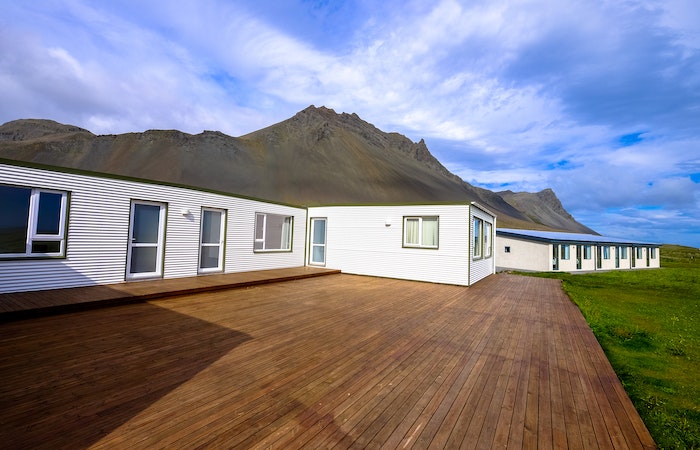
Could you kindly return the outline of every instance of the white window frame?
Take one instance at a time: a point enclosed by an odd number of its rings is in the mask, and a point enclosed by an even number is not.
[[[403,219],[403,246],[409,248],[439,249],[439,216],[405,216]],[[424,220],[435,221],[437,229],[436,241],[434,245],[425,244],[425,239],[423,235],[424,230],[423,225]],[[418,237],[417,242],[408,242],[408,225],[409,221],[417,221],[418,225]]]
[[[206,207],[202,207],[201,211],[200,224],[199,246],[198,265],[198,273],[213,273],[222,272],[224,268],[224,258],[226,227],[226,221],[227,211],[223,209],[212,208]],[[205,212],[220,213],[220,229],[219,241],[215,243],[206,243],[202,242],[203,237]],[[216,247],[219,246],[218,259],[218,265],[215,267],[202,267],[202,249],[209,247]]]
[[[256,212],[255,214],[254,231],[254,244],[253,248],[255,253],[276,252],[292,252],[293,232],[294,216],[281,214]],[[284,218],[283,225],[282,223],[283,228],[280,234],[280,248],[268,248],[267,245],[268,229],[267,220],[268,216],[276,216]],[[258,222],[259,218],[262,218],[262,229],[258,230]],[[284,232],[285,222],[288,229],[287,228],[286,237]],[[286,239],[287,247],[283,247],[283,244]],[[260,238],[258,232],[261,231]]]
[[[490,258],[492,255],[492,224],[489,222],[484,221],[483,228],[483,242],[484,248],[483,252],[484,258]]]
[[[483,219],[474,216],[472,221],[473,227],[473,259],[479,259],[483,258]]]
[[[64,257],[66,250],[66,223],[68,199],[68,192],[64,191],[40,188],[32,188],[24,186],[4,185],[5,187],[28,190],[30,191],[28,220],[25,230],[26,234],[25,249],[24,253],[10,253],[0,254],[0,259],[19,258],[45,258]],[[58,232],[55,234],[40,234],[37,229],[39,216],[40,202],[40,197],[42,193],[54,194],[61,195],[60,206],[58,221]],[[32,252],[33,243],[38,242],[59,242],[59,252]]]
[[[309,265],[325,266],[326,264],[328,221],[326,217],[312,217],[310,220],[309,251]],[[323,242],[315,242],[316,228],[320,222],[323,222],[324,226]],[[314,257],[315,252],[313,251],[318,248],[322,249],[323,260],[315,260]]]
[[[135,200],[132,200],[130,208],[129,229],[127,252],[126,273],[125,280],[133,280],[153,278],[162,278],[164,267],[165,237],[167,214],[167,204],[159,202]],[[134,242],[133,234],[134,230],[135,210],[138,205],[145,206],[159,207],[158,218],[157,242]],[[152,272],[132,272],[133,265],[133,248],[145,248],[153,246],[156,250],[155,270]]]

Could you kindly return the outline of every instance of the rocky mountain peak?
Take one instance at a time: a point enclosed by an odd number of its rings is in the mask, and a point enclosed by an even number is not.
[[[503,227],[549,229],[589,233],[593,231],[571,218],[551,189],[536,193],[494,192],[473,186],[453,174],[434,157],[423,139],[416,142],[397,132],[384,132],[354,113],[336,113],[333,109],[311,105],[288,119],[241,137],[232,137],[216,131],[207,131],[194,135],[175,130],[151,130],[141,133],[97,136],[84,129],[47,120],[32,119],[9,122],[0,127],[0,158],[13,159],[147,179],[214,190],[251,197],[300,205],[478,202],[498,215],[498,224]]]

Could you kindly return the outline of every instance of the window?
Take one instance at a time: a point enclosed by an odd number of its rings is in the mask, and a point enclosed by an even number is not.
[[[0,207],[2,211],[0,218],[0,257],[32,257],[65,256],[65,230],[67,199],[66,192],[10,186],[0,186]]]
[[[473,221],[473,254],[474,258],[482,258],[483,233],[483,221],[478,218],[474,218]]]
[[[610,246],[603,246],[603,259],[610,259]]]
[[[644,258],[643,249],[642,247],[636,247],[637,259],[642,259]]]
[[[620,259],[627,259],[627,247],[618,247],[620,252]]]
[[[484,222],[484,234],[483,232],[484,237],[483,242],[484,240],[484,250],[483,255],[487,258],[492,256],[492,235],[491,237],[492,231],[492,224],[488,222]]]
[[[438,240],[439,222],[437,216],[430,216],[426,217],[404,217],[404,246],[409,247],[434,248],[438,248]]]
[[[562,255],[562,259],[565,260],[569,260],[570,258],[570,245],[566,244],[562,244],[562,250],[561,248]]]
[[[510,253],[511,251],[511,247],[509,246],[505,246],[505,253]]]
[[[275,214],[261,213],[256,213],[255,226],[254,251],[291,251],[293,217]]]
[[[656,259],[656,248],[650,246],[649,251],[651,259]]]
[[[588,260],[592,259],[592,252],[591,245],[585,245],[584,248],[584,259],[587,260]]]
[[[216,209],[202,208],[200,239],[200,250],[199,273],[212,272],[219,272],[223,270],[224,235],[225,221],[225,211]]]

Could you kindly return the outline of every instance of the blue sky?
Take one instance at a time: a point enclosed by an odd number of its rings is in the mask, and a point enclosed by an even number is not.
[[[517,1],[399,0],[189,0],[104,0],[28,1],[0,0],[0,123],[21,118],[44,118],[80,126],[102,135],[156,129],[177,129],[192,133],[215,129],[236,137],[284,120],[311,104],[356,114],[384,131],[397,131],[416,141],[424,138],[430,150],[446,167],[470,183],[494,190],[537,191],[551,187],[576,219],[605,235],[700,247],[700,3],[695,0],[525,0]]]

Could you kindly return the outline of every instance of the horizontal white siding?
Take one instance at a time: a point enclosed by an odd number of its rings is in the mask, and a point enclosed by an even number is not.
[[[497,236],[496,241],[496,249],[498,266],[505,269],[533,271],[552,271],[552,255],[551,245],[543,242],[531,241],[508,237],[501,236]],[[506,247],[510,248],[509,252],[505,251]]]
[[[342,206],[309,208],[308,217],[327,217],[327,267],[341,270],[346,273],[462,285],[468,285],[469,239],[469,211],[467,205],[403,205],[399,206]],[[439,249],[403,248],[403,220],[404,216],[439,216]]]
[[[115,283],[125,280],[130,206],[133,199],[167,204],[167,221],[163,277],[168,278],[197,276],[201,207],[209,207],[227,210],[227,223],[225,272],[234,272],[303,266],[306,213],[304,209],[177,187],[102,177],[82,175],[0,164],[0,183],[29,187],[61,190],[70,192],[68,216],[66,259],[54,259],[0,260],[0,292],[9,292]],[[294,223],[292,252],[264,253],[253,253],[254,217],[256,211],[294,216]],[[191,211],[187,216],[181,213],[182,209]]]
[[[471,261],[469,283],[473,284],[491,274],[495,273],[496,263],[495,249],[496,233],[496,222],[494,217],[485,211],[472,204],[469,208],[470,213],[469,218],[470,236],[474,236],[474,218],[482,219],[486,223],[492,224],[491,231],[491,241],[492,251],[490,256],[486,257],[474,258],[472,251],[470,254]]]

